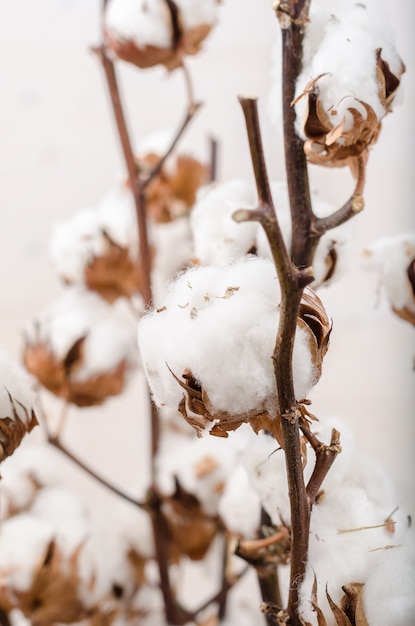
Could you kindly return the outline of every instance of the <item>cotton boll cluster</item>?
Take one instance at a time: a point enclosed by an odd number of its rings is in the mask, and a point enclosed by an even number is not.
[[[21,463],[6,463],[4,481],[6,496],[15,488],[34,477],[36,481],[36,489],[26,496],[24,504],[21,497],[17,498],[25,510],[12,509],[3,521],[0,536],[0,555],[2,583],[0,591],[0,605],[7,613],[18,607],[25,615],[39,619],[39,623],[77,623],[85,618],[104,619],[106,614],[128,616],[139,589],[146,584],[146,562],[154,556],[151,526],[147,513],[120,502],[112,507],[111,524],[107,524],[97,506],[86,499],[82,499],[66,486],[69,476],[60,474],[60,464],[50,465],[47,446],[31,446],[19,455]],[[13,617],[18,624],[19,614],[15,613]]]
[[[202,43],[218,19],[218,0],[177,0],[173,3],[168,3],[161,0],[109,0],[105,16],[105,25],[109,46],[118,57],[145,69],[161,63],[171,70],[181,66],[182,55],[192,55],[198,53]]]
[[[297,133],[305,140],[305,151],[310,161],[317,164],[337,166],[347,164],[354,166],[358,157],[376,140],[380,129],[380,121],[389,110],[405,68],[396,51],[385,9],[373,0],[351,4],[342,0],[318,0],[312,3],[304,41],[303,56],[303,69],[297,81],[296,94]]]
[[[0,396],[0,462],[10,456],[20,444],[25,434],[29,433],[38,422],[35,413],[35,406],[36,398],[32,383],[26,373],[5,351],[0,350],[0,379],[1,383]]]
[[[232,217],[233,213],[240,208],[255,209],[257,202],[256,193],[253,187],[244,180],[233,180],[220,184],[216,183],[200,192],[190,220],[194,243],[194,253],[197,260],[203,265],[225,265],[253,251],[260,257],[271,258],[271,252],[265,232],[257,222],[249,221],[236,224]],[[350,255],[351,225],[347,223],[324,233],[320,239],[313,260],[313,271],[315,279],[311,285],[315,289],[322,285],[326,286],[341,276],[349,261]],[[291,246],[291,218],[287,186],[285,182],[274,180],[271,184],[271,192],[280,228],[288,250]],[[334,212],[333,207],[324,201],[314,200],[314,211],[317,217],[325,217]]]
[[[212,434],[224,433],[246,421],[259,417],[270,420],[267,427],[272,428],[278,411],[277,393],[272,359],[278,322],[279,287],[274,266],[269,260],[248,256],[226,267],[200,267],[187,270],[172,285],[163,306],[146,314],[139,323],[139,344],[143,363],[155,402],[160,406],[180,407],[182,413],[199,432],[208,425]],[[318,377],[310,351],[309,334],[305,328],[298,327],[294,349],[294,381],[297,398],[304,398]]]
[[[383,238],[368,246],[363,252],[363,268],[377,271],[380,284],[384,289],[388,300],[393,312],[401,318],[415,325],[415,233],[406,233],[396,236]]]
[[[137,354],[134,341],[135,333],[135,317],[128,306],[127,302],[120,299],[111,306],[95,294],[76,287],[68,288],[59,299],[53,303],[27,328],[24,352],[24,362],[26,367],[44,386],[55,394],[79,406],[88,406],[102,403],[107,396],[120,394],[137,363]]]

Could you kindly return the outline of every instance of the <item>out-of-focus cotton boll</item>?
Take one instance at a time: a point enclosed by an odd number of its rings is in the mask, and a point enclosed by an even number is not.
[[[413,529],[407,529],[406,538],[399,541],[400,545],[396,547],[379,551],[375,560],[372,564],[363,592],[363,602],[366,616],[369,623],[378,626],[408,626],[411,622],[415,613],[415,539]]]
[[[258,494],[251,484],[249,476],[245,468],[241,465],[237,465],[227,481],[225,487],[224,492],[219,503],[219,513],[228,530],[244,538],[252,538],[256,537],[260,525],[261,511],[261,503]]]
[[[199,439],[189,438],[180,434],[169,433],[169,436],[162,439],[162,446],[157,458],[157,481],[162,493],[170,496],[174,493],[177,479],[181,487],[196,497],[207,515],[218,515],[218,506],[230,475],[242,451],[253,436],[251,429],[242,426],[240,431],[236,432],[227,440],[214,437]]]
[[[41,383],[52,392],[80,406],[86,406],[100,403],[109,395],[115,395],[121,392],[137,362],[137,355],[134,339],[136,332],[136,320],[125,300],[119,299],[111,306],[95,294],[76,287],[71,287],[27,328],[24,361],[27,369],[38,378]]]
[[[415,233],[405,233],[395,236],[382,238],[367,247],[362,253],[362,265],[365,269],[373,270],[378,273],[380,283],[384,290],[393,312],[403,319],[415,325]]]
[[[9,356],[7,352],[0,350],[0,379],[1,383],[0,396],[0,462],[11,456],[21,442],[24,436],[32,430],[38,422],[35,413],[36,396],[32,381],[22,367]]]
[[[139,344],[145,369],[155,402],[160,406],[167,405],[178,407],[183,397],[183,391],[177,380],[189,371],[205,392],[214,411],[249,417],[251,411],[259,412],[267,410],[274,416],[277,405],[277,395],[272,357],[278,324],[279,287],[274,266],[270,261],[253,257],[246,257],[226,267],[202,267],[188,270],[174,283],[162,307],[144,316],[139,324]],[[312,362],[306,330],[298,327],[294,349],[294,381],[297,398],[304,398],[317,378]]]
[[[142,68],[151,67],[161,63],[171,70],[180,66],[183,54],[193,55],[199,51],[202,43],[217,20],[218,0],[178,0],[174,3],[175,11],[166,3],[161,0],[109,0],[105,15],[105,25],[109,45],[117,56]]]
[[[256,203],[256,194],[254,188],[246,180],[233,180],[220,184],[214,184],[199,193],[198,199],[191,215],[191,226],[194,242],[195,256],[200,263],[208,265],[224,265],[248,253],[255,244],[259,224],[252,222],[237,223],[232,219],[232,215],[238,208],[254,208]]]
[[[46,555],[48,546],[54,535],[53,525],[47,521],[39,519],[29,513],[23,513],[2,522],[2,527],[0,535],[0,562],[2,567],[7,573],[7,586],[20,591],[26,591],[32,586],[34,571]]]

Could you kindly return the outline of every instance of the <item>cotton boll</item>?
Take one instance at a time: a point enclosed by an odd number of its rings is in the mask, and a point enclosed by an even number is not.
[[[363,591],[363,605],[368,622],[377,626],[406,626],[411,623],[415,610],[415,540],[413,530],[409,529],[402,544],[394,548],[378,551],[376,559],[372,566]]]
[[[108,29],[115,35],[117,35],[124,39],[133,39],[138,46],[144,46],[151,45],[165,48],[169,47],[171,39],[171,33],[168,21],[168,15],[161,0],[136,0],[133,2],[130,0],[109,0],[105,16],[105,22]]]
[[[180,28],[173,29],[171,10],[169,6],[160,0],[136,0],[132,1],[124,0],[109,0],[105,15],[105,25],[109,44],[117,56],[142,68],[151,67],[158,64],[164,64],[170,71],[180,66],[183,53],[192,55],[199,51],[201,43],[207,36],[217,17],[217,0],[206,0],[195,2],[184,0],[176,0],[175,5],[177,22]]]
[[[29,423],[31,412],[35,409],[36,395],[32,381],[22,367],[7,354],[4,350],[0,350],[0,379],[1,383],[0,398],[0,419],[7,417],[13,417],[14,411],[24,423]]]
[[[400,78],[405,69],[395,49],[385,7],[379,8],[379,3],[370,0],[364,3],[357,2],[352,5],[342,0],[335,2],[320,0],[311,4],[304,42],[302,71],[297,81],[295,103],[297,132],[305,141],[305,151],[309,160],[315,164],[338,166],[349,164],[356,171],[358,156],[365,152],[376,140],[380,129],[380,121],[389,110],[400,82]]]
[[[415,259],[415,233],[405,233],[395,236],[382,238],[370,245],[363,251],[362,260],[362,266],[366,269],[377,271],[381,282],[391,307],[397,312],[406,308],[415,315],[415,297],[408,273],[409,264]]]
[[[31,514],[23,513],[2,522],[0,537],[0,562],[7,574],[7,585],[19,591],[27,591],[31,586],[35,569],[44,558],[49,544],[54,537],[54,528],[48,521],[38,519]]]
[[[172,435],[162,440],[162,447],[157,459],[157,481],[161,491],[167,495],[172,495],[175,490],[175,480],[177,479],[181,487],[196,497],[207,515],[217,515],[219,502],[224,489],[240,454],[250,433],[241,427],[241,433],[235,433],[226,441],[220,438],[211,437],[201,439],[189,438],[179,434]]]
[[[85,267],[93,256],[103,255],[105,248],[97,210],[91,207],[78,212],[70,219],[55,226],[50,243],[49,255],[58,275],[68,282],[83,282]]]
[[[267,409],[272,415],[277,402],[274,369],[272,359],[278,323],[279,288],[273,263],[254,257],[246,257],[226,268],[204,267],[188,270],[174,283],[162,307],[146,315],[139,323],[139,343],[143,362],[155,401],[160,405],[178,406],[184,394],[174,376],[181,377],[186,370],[190,370],[195,379],[199,381],[216,411],[249,416],[249,412]],[[311,360],[307,331],[299,327],[296,336],[293,358],[295,389],[298,397],[303,398],[317,378]]]
[[[24,361],[26,367],[44,386],[55,394],[79,406],[89,406],[102,403],[109,395],[116,395],[122,391],[137,363],[137,353],[134,339],[136,334],[136,318],[125,300],[119,299],[111,306],[95,294],[76,287],[70,287],[27,328]]]
[[[38,519],[44,520],[53,525],[56,541],[63,555],[68,558],[84,543],[87,536],[91,531],[91,527],[86,509],[78,496],[66,488],[54,486],[40,489],[30,509],[30,513]]]
[[[253,187],[244,180],[234,180],[221,184],[214,184],[199,194],[198,198],[191,215],[191,227],[194,239],[195,255],[202,264],[223,265],[247,253],[254,244],[258,227],[257,223],[253,222],[236,223],[232,218],[232,214],[239,208],[254,208],[256,201],[256,195]]]
[[[241,536],[247,538],[252,538],[256,536],[260,525],[261,509],[261,504],[259,496],[257,492],[252,485],[246,469],[241,465],[237,465],[227,481],[224,491],[219,503],[218,511],[228,530]]]
[[[99,222],[100,228],[108,234],[112,241],[120,246],[129,250],[133,256],[137,257],[138,245],[138,233],[134,203],[131,189],[125,184],[121,183],[113,187],[102,199],[98,206]]]

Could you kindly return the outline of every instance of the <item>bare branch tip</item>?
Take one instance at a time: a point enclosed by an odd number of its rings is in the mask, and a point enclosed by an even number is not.
[[[247,209],[238,209],[232,214],[232,218],[235,222],[239,223],[247,221],[250,221],[252,217],[252,211],[251,211]]]
[[[352,210],[354,213],[358,213],[362,211],[364,208],[365,204],[364,199],[362,195],[357,195],[353,197],[352,206]]]

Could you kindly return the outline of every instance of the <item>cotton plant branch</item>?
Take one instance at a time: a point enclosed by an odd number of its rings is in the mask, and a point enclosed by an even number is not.
[[[239,98],[245,118],[259,202],[258,208],[254,211],[239,210],[234,215],[235,221],[258,220],[264,228],[270,245],[281,289],[280,319],[273,357],[275,377],[277,386],[284,444],[291,515],[291,568],[290,587],[287,611],[293,626],[301,626],[298,616],[299,588],[304,576],[307,559],[310,510],[303,473],[299,431],[299,420],[301,413],[298,407],[294,391],[292,360],[294,341],[300,304],[303,288],[313,280],[311,268],[298,269],[291,259],[284,242],[273,204],[265,162],[260,131],[256,98]]]
[[[311,476],[307,484],[306,489],[307,494],[311,508],[314,504],[320,491],[322,484],[337,456],[341,451],[340,438],[340,434],[336,429],[332,429],[331,440],[329,445],[322,443],[310,429],[307,421],[303,417],[300,427],[304,435],[314,450],[316,457],[316,462]]]

